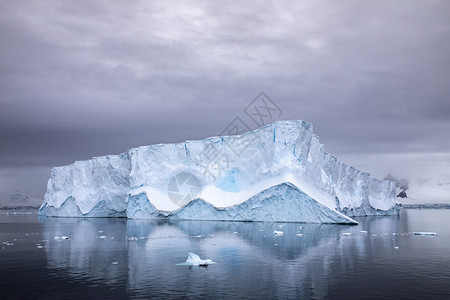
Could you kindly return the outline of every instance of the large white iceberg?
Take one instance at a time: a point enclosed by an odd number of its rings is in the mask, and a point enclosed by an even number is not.
[[[152,219],[256,221],[275,221],[321,223],[357,223],[350,217],[357,216],[398,214],[395,182],[372,178],[369,174],[339,161],[332,155],[326,152],[317,135],[313,134],[312,126],[308,121],[278,121],[242,135],[207,138],[203,140],[172,144],[161,144],[132,148],[122,154],[97,157],[87,161],[78,161],[71,165],[53,168],[44,202],[39,211],[41,215],[69,217],[120,217]]]

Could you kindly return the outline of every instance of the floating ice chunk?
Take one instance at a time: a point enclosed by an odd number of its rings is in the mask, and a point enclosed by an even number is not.
[[[119,263],[117,262],[112,262],[113,265],[117,265]]]
[[[138,238],[136,237],[129,237],[128,239],[129,241],[138,240]]]
[[[61,240],[62,239],[68,240],[70,238],[67,236],[61,236]]]
[[[303,237],[304,235],[305,234],[301,234],[299,233],[295,235],[298,237]]]
[[[400,248],[397,246],[395,246],[394,249],[398,250]]]
[[[42,245],[38,245],[40,246],[38,246],[36,247],[40,249],[44,247]]]
[[[366,235],[367,235],[368,232],[366,231],[360,231],[361,234]]]
[[[345,236],[350,236],[353,234],[349,232],[345,232],[340,235]]]
[[[414,235],[429,236],[437,236],[438,234],[434,232],[413,232]]]
[[[58,236],[55,236],[54,239],[55,240],[59,240],[62,239]]]
[[[212,264],[216,263],[214,262],[210,259],[208,259],[202,260],[197,254],[193,253],[189,253],[189,255],[185,263],[176,264],[179,265],[200,266],[207,266],[211,264]]]
[[[106,236],[100,236],[97,238],[102,239],[106,239]]]
[[[274,230],[273,233],[275,235],[284,235],[284,233],[285,232],[281,231]]]
[[[105,232],[101,230],[99,231],[98,232],[98,233],[102,233]]]

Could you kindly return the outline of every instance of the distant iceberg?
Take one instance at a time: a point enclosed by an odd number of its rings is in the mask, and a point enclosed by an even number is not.
[[[39,210],[40,215],[68,217],[122,217],[148,219],[261,221],[281,221],[288,222],[356,224],[352,217],[356,216],[397,214],[399,208],[396,202],[396,182],[372,178],[369,174],[339,161],[333,156],[325,151],[317,136],[313,134],[312,125],[304,121],[280,121],[239,136],[213,137],[198,141],[187,141],[183,143],[150,145],[131,149],[122,154],[97,157],[87,161],[78,161],[71,165],[53,168],[44,201]]]
[[[10,195],[9,200],[9,201],[4,202],[0,202],[0,209],[7,210],[27,210],[31,209],[32,210],[36,210],[40,207],[42,203],[42,199],[35,198],[31,198],[18,191]]]
[[[414,235],[429,236],[437,236],[438,234],[434,232],[413,232]]]

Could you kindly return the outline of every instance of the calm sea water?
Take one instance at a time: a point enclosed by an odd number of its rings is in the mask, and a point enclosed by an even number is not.
[[[272,223],[210,222],[201,221],[169,222],[117,219],[82,219],[37,217],[36,213],[0,212],[0,299],[110,298],[215,298],[228,299],[249,298],[367,299],[450,299],[450,210],[422,209],[403,209],[400,216],[359,218],[358,226]],[[217,263],[206,267],[176,266],[186,260],[190,251],[205,259],[209,258]],[[438,237],[414,236],[413,231],[433,231],[438,233]],[[273,230],[284,231],[284,236],[273,236]],[[68,240],[55,238],[67,235]]]

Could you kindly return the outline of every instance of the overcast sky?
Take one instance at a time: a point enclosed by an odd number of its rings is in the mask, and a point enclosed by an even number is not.
[[[134,146],[198,139],[219,134],[236,117],[246,118],[243,109],[263,90],[284,112],[274,119],[303,119],[313,123],[315,133],[319,135],[327,150],[346,162],[379,176],[390,171],[400,172],[419,162],[422,167],[416,172],[434,172],[437,165],[447,177],[450,161],[450,4],[446,1],[234,1],[49,1],[0,1],[0,192],[21,189],[36,197],[43,197],[51,167],[106,154],[118,154]],[[401,161],[400,171],[392,169],[395,161]],[[250,128],[258,127],[248,121]]]

